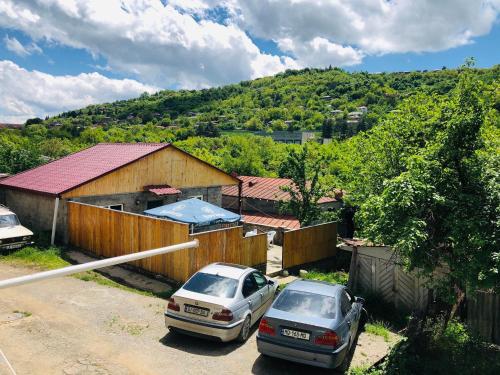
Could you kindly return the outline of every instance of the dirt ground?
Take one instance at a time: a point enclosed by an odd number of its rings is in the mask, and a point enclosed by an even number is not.
[[[0,290],[0,347],[18,374],[57,374],[76,375],[99,374],[159,374],[191,372],[195,374],[302,374],[313,372],[317,374],[332,373],[279,360],[264,358],[257,353],[255,328],[250,340],[242,345],[234,343],[222,344],[179,335],[169,334],[163,322],[164,300],[146,296],[69,277],[65,277],[7,289]],[[382,338],[364,333],[359,338],[351,366],[360,366],[375,362],[385,354],[390,346]],[[0,280],[33,272],[29,269],[0,264]],[[11,374],[0,356],[0,374]]]

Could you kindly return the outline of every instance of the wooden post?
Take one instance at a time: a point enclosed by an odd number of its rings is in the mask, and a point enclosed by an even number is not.
[[[357,260],[358,250],[357,246],[353,246],[352,254],[351,259],[349,270],[348,285],[348,287],[352,290],[356,287],[357,283],[357,273],[358,275],[357,268]]]
[[[51,238],[51,245],[54,245],[55,243],[55,235],[56,231],[57,219],[59,203],[59,198],[58,196],[55,200],[55,203],[53,217],[52,229]]]

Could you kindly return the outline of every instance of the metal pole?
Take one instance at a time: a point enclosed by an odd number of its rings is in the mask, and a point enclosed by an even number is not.
[[[58,196],[55,200],[54,212],[53,217],[52,229],[51,240],[51,245],[54,245],[55,241],[55,236],[57,219],[59,203],[59,198]]]
[[[94,261],[82,264],[70,266],[58,269],[22,276],[0,281],[0,289],[16,286],[43,280],[69,275],[80,272],[107,267],[114,265],[172,252],[184,249],[195,248],[199,246],[199,242],[196,238],[195,240],[183,243],[155,249],[120,256],[101,260]]]

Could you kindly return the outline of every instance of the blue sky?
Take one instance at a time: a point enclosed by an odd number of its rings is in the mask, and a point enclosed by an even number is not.
[[[127,98],[165,88],[198,88],[216,86],[274,74],[284,70],[311,67],[339,66],[349,71],[381,72],[452,68],[461,65],[467,57],[474,57],[478,67],[490,67],[500,62],[500,26],[498,17],[500,6],[498,0],[443,0],[436,2],[357,0],[350,2],[306,0],[169,0],[122,0],[61,2],[53,0],[0,0],[0,122],[19,122],[34,116],[44,116],[94,103]]]

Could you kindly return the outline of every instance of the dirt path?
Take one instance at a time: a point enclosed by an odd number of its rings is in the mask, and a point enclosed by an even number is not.
[[[245,345],[214,343],[194,338],[168,334],[163,322],[164,300],[145,296],[68,277],[8,289],[0,290],[0,347],[19,375],[28,374],[157,374],[176,373],[189,371],[195,374],[301,374],[313,371],[318,374],[328,373],[291,363],[260,357],[256,349],[255,332]],[[380,337],[361,334],[352,365],[360,365],[367,361],[374,362],[385,353],[388,346]],[[34,272],[30,269],[13,267],[0,263],[0,279]],[[9,373],[0,359],[0,374]]]

